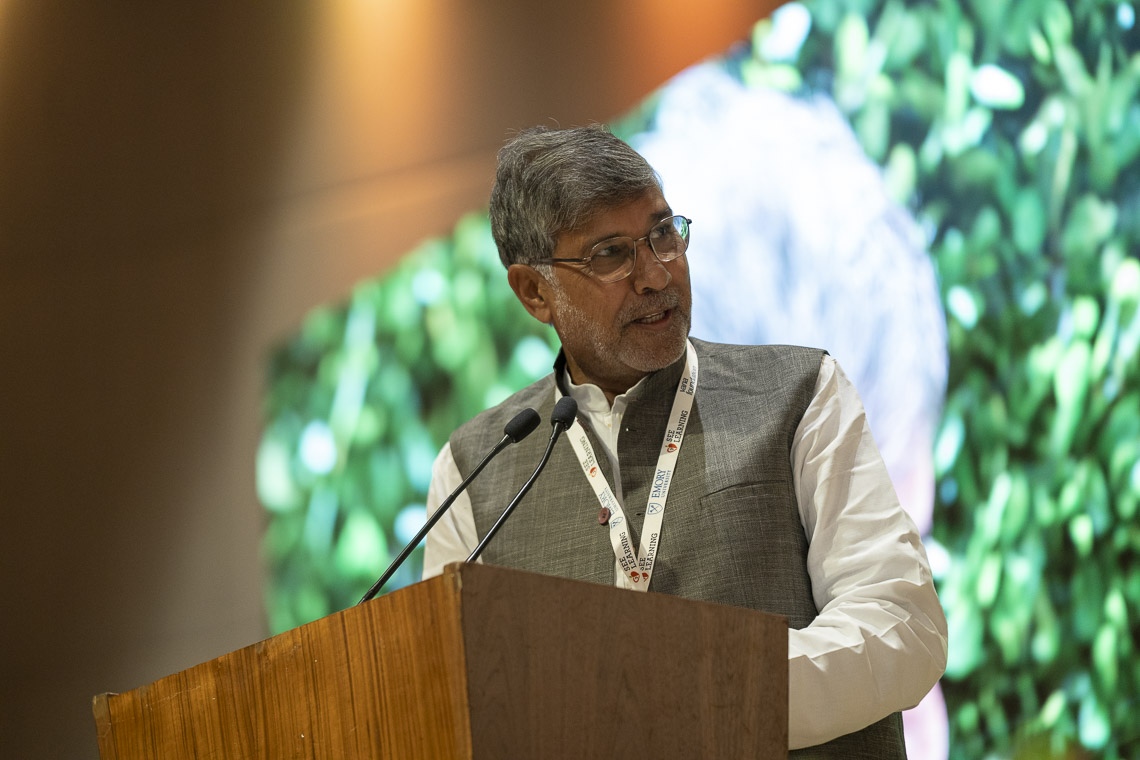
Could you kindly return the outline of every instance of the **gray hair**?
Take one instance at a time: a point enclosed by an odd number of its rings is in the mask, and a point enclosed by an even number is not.
[[[521,131],[499,151],[496,178],[490,201],[491,229],[504,267],[517,263],[532,264],[539,259],[552,256],[559,234],[581,228],[600,210],[635,200],[652,189],[661,190],[661,179],[643,157],[601,125],[558,130],[540,126]]]

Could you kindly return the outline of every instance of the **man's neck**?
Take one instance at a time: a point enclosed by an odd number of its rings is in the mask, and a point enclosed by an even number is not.
[[[564,373],[568,380],[578,386],[591,385],[597,387],[604,395],[607,401],[611,406],[617,397],[627,392],[647,376],[653,373],[644,373],[639,376],[633,376],[626,378],[601,381],[586,376],[584,372],[574,362],[569,360],[563,352],[554,366]]]
[[[590,388],[595,389],[603,395],[608,405],[612,408],[616,398],[627,392],[638,383],[634,383],[626,387],[606,387],[588,380],[581,382],[573,375],[575,374],[567,366],[564,370],[564,376],[569,386],[575,386],[579,388]],[[569,391],[569,387],[562,390]]]
[[[621,381],[613,381],[602,384],[590,378],[586,378],[579,368],[567,358],[564,352],[560,352],[554,364],[556,382],[563,393],[569,393],[568,382],[579,386],[590,385],[599,389],[611,407],[617,397],[629,392],[649,378],[674,366],[680,373],[680,366],[686,357],[684,352],[668,367],[656,371],[643,373],[639,376],[634,377]]]

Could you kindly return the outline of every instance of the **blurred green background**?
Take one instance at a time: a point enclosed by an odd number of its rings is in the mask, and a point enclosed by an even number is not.
[[[942,683],[949,711],[952,757],[1140,757],[1140,561],[1140,247],[1140,37],[1132,4],[1094,0],[983,0],[928,2],[814,0],[803,4],[811,25],[793,56],[767,61],[760,51],[776,25],[762,20],[749,49],[727,53],[722,64],[748,86],[833,97],[900,202],[909,207],[926,232],[947,316],[950,376],[935,452],[936,502],[932,542],[945,557],[934,564],[950,627],[950,662]],[[273,574],[266,604],[274,633],[352,605],[420,526],[432,460],[454,427],[548,371],[557,345],[554,334],[525,315],[508,288],[483,212],[459,220],[450,238],[426,241],[393,271],[359,285],[348,302],[316,311],[272,359],[257,474],[260,497],[270,517],[264,547]],[[620,135],[653,127],[653,96],[613,126]],[[419,551],[390,584],[389,590],[419,578]]]

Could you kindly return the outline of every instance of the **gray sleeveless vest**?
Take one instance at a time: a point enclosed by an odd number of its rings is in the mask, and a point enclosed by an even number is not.
[[[693,340],[700,362],[698,390],[671,486],[650,590],[785,615],[794,630],[807,626],[817,615],[806,565],[807,545],[795,496],[790,454],[794,433],[812,397],[823,351],[785,346],[732,346]],[[488,563],[609,585],[614,583],[614,558],[607,527],[598,523],[599,506],[566,436],[556,444],[545,472],[481,556]],[[625,509],[636,547],[674,395],[684,359],[652,375],[632,393],[617,442]],[[503,452],[469,487],[477,532],[482,538],[538,464],[551,430],[545,425],[528,438]],[[547,421],[555,403],[555,372],[460,427],[451,437],[452,452],[461,475],[466,475],[502,436],[503,426],[520,410],[530,405]],[[899,713],[873,725],[823,745],[790,753],[790,757],[905,758]],[[609,462],[593,432],[585,425],[604,474],[613,483]]]

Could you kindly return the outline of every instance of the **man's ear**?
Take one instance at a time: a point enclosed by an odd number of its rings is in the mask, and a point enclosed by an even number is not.
[[[551,297],[551,288],[544,276],[531,266],[523,264],[513,264],[508,267],[507,275],[509,284],[518,299],[527,311],[536,319],[545,324],[552,324]]]

